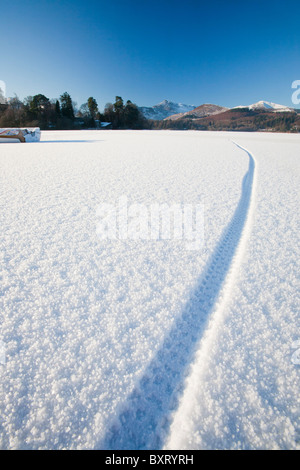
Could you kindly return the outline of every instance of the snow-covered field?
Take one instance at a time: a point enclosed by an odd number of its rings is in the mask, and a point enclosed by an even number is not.
[[[299,390],[300,381],[299,274],[299,229],[300,135],[155,131],[43,131],[40,143],[0,144],[0,166],[1,170],[0,295],[1,328],[0,333],[0,448],[7,449],[300,449]],[[185,239],[102,239],[97,232],[100,205],[104,203],[116,206],[124,196],[132,204],[148,209],[153,204],[203,205],[204,210],[204,245],[191,251]]]

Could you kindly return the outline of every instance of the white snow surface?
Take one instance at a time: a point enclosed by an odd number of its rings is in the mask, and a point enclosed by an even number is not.
[[[4,143],[0,146],[1,185],[0,280],[1,346],[5,353],[0,356],[0,449],[298,449],[300,442],[299,402],[300,368],[296,353],[299,346],[299,135],[182,131],[103,131],[43,131],[40,142],[23,145]],[[187,250],[183,240],[101,240],[96,232],[98,206],[102,203],[117,204],[120,196],[127,196],[129,203],[203,204],[205,245],[199,250]]]

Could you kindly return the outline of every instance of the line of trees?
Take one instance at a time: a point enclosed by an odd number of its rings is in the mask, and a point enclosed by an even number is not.
[[[144,117],[136,105],[129,100],[128,100],[125,105],[123,100],[120,96],[116,96],[115,103],[107,103],[105,106],[103,116],[105,122],[111,122],[114,129],[137,129],[148,128],[148,121]],[[100,114],[100,118],[102,117]]]
[[[86,102],[77,109],[77,105],[72,99],[69,93],[66,92],[61,95],[59,99],[51,100],[43,94],[38,94],[33,96],[29,96],[22,101],[16,96],[7,100],[4,97],[0,88],[0,127],[39,127],[43,130],[52,129],[62,129],[95,128],[101,127],[101,122],[108,122],[113,129],[141,129],[147,127],[147,122],[136,105],[129,100],[124,104],[122,97],[116,96],[114,103],[107,103],[102,114],[99,110],[98,104],[95,98],[89,97]]]

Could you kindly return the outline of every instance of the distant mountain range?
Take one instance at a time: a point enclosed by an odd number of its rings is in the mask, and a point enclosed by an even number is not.
[[[146,119],[157,120],[162,120],[172,115],[179,114],[183,114],[187,112],[191,111],[197,107],[192,105],[187,105],[179,103],[175,103],[167,100],[162,101],[162,102],[151,107],[140,107],[139,109]]]
[[[300,132],[300,110],[296,110],[292,108],[272,102],[262,101],[249,105],[242,105],[231,108],[228,108],[213,104],[204,104],[197,106],[178,104],[166,100],[152,107],[145,107],[139,108],[142,113],[148,120],[148,126],[152,129],[179,129],[212,130],[257,131],[284,132]]]
[[[258,110],[272,112],[295,112],[293,108],[290,108],[283,105],[265,101],[259,101],[256,103],[249,105],[242,105],[231,108],[224,107],[213,104],[203,104],[199,106],[188,105],[180,103],[176,103],[166,100],[165,100],[160,103],[151,107],[139,107],[139,109],[146,119],[153,120],[167,120],[190,119],[197,119],[222,113],[232,109],[235,110],[239,109]]]

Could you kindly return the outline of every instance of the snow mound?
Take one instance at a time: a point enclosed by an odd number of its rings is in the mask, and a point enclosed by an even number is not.
[[[41,133],[39,128],[2,128],[0,131],[0,142],[36,142],[40,141]]]

